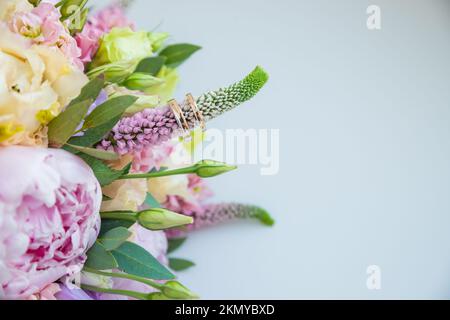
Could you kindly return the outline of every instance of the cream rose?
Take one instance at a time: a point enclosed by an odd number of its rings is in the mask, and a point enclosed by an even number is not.
[[[27,145],[46,145],[45,127],[53,118],[57,116],[68,103],[79,94],[83,85],[87,83],[88,79],[81,71],[68,61],[61,51],[56,48],[48,47],[41,45],[32,45],[28,39],[9,31],[5,25],[0,25],[1,30],[0,37],[0,145],[10,145],[14,144]]]

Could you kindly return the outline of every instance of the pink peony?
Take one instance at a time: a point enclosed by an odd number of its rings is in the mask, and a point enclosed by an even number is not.
[[[57,300],[56,296],[55,295],[61,291],[60,285],[56,283],[53,283],[47,286],[38,293],[34,294],[31,296],[26,299],[28,300]]]
[[[95,241],[100,227],[99,211],[102,198],[101,188],[92,171],[81,159],[63,150],[20,147],[19,146],[0,148],[0,298],[15,299],[26,298],[40,291],[63,276],[79,272],[86,258],[85,254]]]
[[[81,56],[80,58],[82,62],[86,63],[90,62],[95,55],[99,47],[100,39],[103,35],[107,33],[116,27],[129,27],[134,30],[134,24],[127,19],[122,8],[117,5],[112,5],[101,10],[89,19],[81,32],[77,34],[75,38],[79,48],[81,49]]]

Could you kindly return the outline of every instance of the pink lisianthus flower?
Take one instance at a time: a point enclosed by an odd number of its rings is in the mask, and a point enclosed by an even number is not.
[[[77,34],[75,37],[77,44],[81,51],[80,60],[84,63],[89,63],[92,59],[97,51],[99,47],[99,41],[101,37],[104,33],[103,31],[97,28],[88,22],[84,27],[82,32]]]
[[[134,24],[128,20],[122,8],[118,5],[111,5],[101,10],[91,17],[88,20],[82,31],[75,36],[76,41],[81,51],[81,56],[80,58],[83,63],[89,63],[95,55],[99,47],[101,37],[116,27],[129,27],[134,30]]]
[[[150,147],[145,147],[140,151],[136,151],[133,155],[132,168],[133,172],[143,172],[143,173],[151,171],[153,169],[160,170],[161,166],[169,157],[172,153],[174,149],[174,145],[170,142],[158,146]]]
[[[29,12],[24,13],[20,12],[15,13],[9,23],[10,30],[32,39],[34,43],[49,46],[54,46],[60,49],[69,60],[75,65],[81,69],[85,68],[80,60],[81,50],[78,46],[76,41],[70,34],[68,29],[60,20],[61,15],[58,9],[53,4],[45,2],[41,2],[38,6],[34,8]]]
[[[101,188],[92,171],[81,159],[63,150],[13,146],[0,149],[0,298],[13,299],[24,299],[42,290],[47,286],[64,276],[73,274],[80,271],[86,259],[86,252],[96,240],[100,226],[99,212],[102,199]]]
[[[203,179],[194,174],[186,176],[188,177],[188,190],[189,197],[185,197],[178,195],[168,195],[165,202],[163,204],[164,207],[170,210],[187,215],[191,215],[195,212],[202,212],[202,202],[211,197],[213,194],[211,190],[205,183]]]

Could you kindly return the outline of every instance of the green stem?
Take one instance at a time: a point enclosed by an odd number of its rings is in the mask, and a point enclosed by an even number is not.
[[[132,179],[141,179],[156,178],[160,177],[176,175],[185,174],[190,174],[195,173],[196,166],[190,166],[190,167],[182,168],[171,170],[161,171],[149,173],[141,174],[131,174],[125,175],[119,178],[119,180]]]
[[[102,219],[106,219],[123,220],[134,222],[138,221],[137,220],[136,213],[131,211],[114,211],[112,212],[101,212],[100,214]]]
[[[149,279],[129,274],[121,273],[115,273],[100,271],[86,267],[84,267],[83,270],[89,273],[97,274],[98,275],[110,277],[121,278],[135,281],[140,282],[156,289],[161,290],[163,287],[163,285]]]
[[[109,289],[92,286],[86,285],[81,285],[81,289],[100,293],[105,293],[121,295],[130,297],[141,300],[147,300],[148,295],[143,293],[132,291],[127,290],[123,290]]]

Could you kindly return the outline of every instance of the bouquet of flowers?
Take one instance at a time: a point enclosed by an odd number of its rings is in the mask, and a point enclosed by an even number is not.
[[[0,203],[0,298],[45,300],[62,299],[189,299],[198,297],[176,279],[175,273],[194,265],[190,261],[167,256],[182,244],[189,232],[235,218],[253,218],[272,226],[273,220],[265,210],[255,206],[233,203],[210,204],[208,200],[212,194],[203,181],[236,168],[223,163],[207,159],[192,164],[190,152],[202,136],[205,123],[249,100],[264,86],[269,76],[258,66],[242,80],[230,86],[195,97],[189,94],[181,102],[171,99],[178,80],[177,68],[201,47],[190,44],[167,44],[168,33],[139,31],[125,16],[122,5],[114,4],[91,15],[86,0],[43,1],[35,0],[0,0]]]

